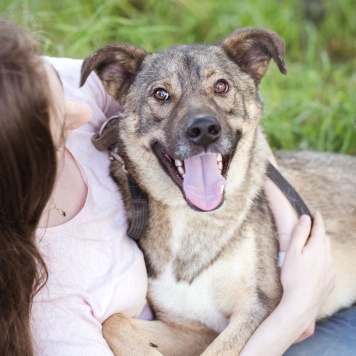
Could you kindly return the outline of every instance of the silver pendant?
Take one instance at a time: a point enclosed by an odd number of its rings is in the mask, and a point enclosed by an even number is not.
[[[65,217],[66,217],[66,215],[65,211],[57,208],[58,213],[62,216]]]

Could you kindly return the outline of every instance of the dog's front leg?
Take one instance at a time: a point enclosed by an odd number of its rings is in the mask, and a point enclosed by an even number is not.
[[[260,311],[256,311],[256,313],[248,313],[240,312],[239,315],[234,314],[230,319],[228,326],[226,328],[203,353],[202,356],[215,356],[219,355],[230,356],[238,356],[246,343],[263,319]]]
[[[153,356],[157,355],[174,356],[191,356],[200,355],[212,341],[216,338],[217,334],[201,324],[196,322],[188,321],[184,326],[158,320],[148,321],[130,318],[122,314],[115,314],[106,320],[103,325],[103,334],[110,347],[115,355],[126,356],[140,356],[144,355]]]
[[[135,326],[134,319],[128,317],[123,314],[115,314],[107,319],[104,323],[102,329],[104,337],[115,356],[139,356],[143,355],[154,356],[158,356],[162,354],[158,351],[157,351],[153,344],[138,331]]]

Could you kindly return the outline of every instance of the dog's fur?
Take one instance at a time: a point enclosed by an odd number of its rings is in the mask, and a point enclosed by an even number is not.
[[[93,70],[97,73],[108,93],[123,105],[118,131],[118,145],[127,170],[148,195],[148,226],[139,243],[145,257],[149,278],[149,300],[158,321],[146,322],[130,319],[122,315],[113,316],[104,325],[104,334],[115,353],[122,355],[147,355],[152,354],[187,355],[201,353],[209,343],[204,355],[237,355],[255,329],[276,306],[281,298],[281,288],[276,260],[278,249],[275,226],[262,189],[266,168],[266,149],[264,135],[260,126],[263,107],[258,91],[258,85],[266,71],[270,58],[274,60],[282,73],[286,73],[284,61],[284,41],[275,33],[264,30],[247,28],[234,32],[219,44],[210,46],[198,45],[181,45],[152,54],[130,44],[114,44],[102,48],[83,61],[81,85]],[[320,313],[320,317],[331,314],[340,308],[350,306],[356,298],[356,214],[355,191],[356,159],[338,154],[303,153],[277,154],[278,163],[283,173],[301,194],[311,209],[321,210],[326,222],[327,232],[331,238],[337,273],[336,287]],[[184,160],[207,152],[220,153],[223,159],[222,175],[226,177],[226,186],[219,202],[198,205],[181,185],[182,179],[173,167],[174,159]],[[119,162],[113,162],[112,173],[122,190],[130,222],[130,197],[127,188],[127,178]]]

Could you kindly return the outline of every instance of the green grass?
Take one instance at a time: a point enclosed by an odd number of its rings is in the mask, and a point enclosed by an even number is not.
[[[356,10],[355,0],[251,0],[247,1],[229,0],[222,1],[214,0],[105,0],[64,0],[60,1],[38,0],[1,1],[0,13],[31,30],[43,45],[44,52],[49,55],[83,58],[107,43],[123,41],[132,43],[151,51],[179,43],[215,43],[238,27],[251,26],[268,28],[281,34],[287,44],[286,57],[288,76],[280,75],[275,65],[271,64],[268,72],[261,85],[261,90],[265,103],[264,126],[274,149],[307,149],[345,153],[356,155],[356,24],[354,17]],[[309,4],[308,12],[314,15],[306,15],[305,3]]]

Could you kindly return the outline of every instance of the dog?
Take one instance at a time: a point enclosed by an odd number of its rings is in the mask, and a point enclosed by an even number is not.
[[[130,44],[121,43],[104,46],[83,61],[81,86],[92,71],[96,72],[108,93],[123,105],[116,128],[116,142],[121,159],[112,162],[111,173],[122,191],[129,223],[133,218],[130,193],[128,189],[128,172],[147,195],[148,207],[147,226],[138,243],[144,254],[149,278],[148,298],[157,320],[151,322],[132,319],[118,313],[104,322],[103,333],[114,353],[120,355],[238,355],[255,329],[278,304],[282,293],[277,264],[278,246],[274,222],[262,189],[266,174],[267,158],[265,138],[261,125],[263,104],[257,89],[272,58],[282,74],[286,74],[284,41],[278,34],[264,29],[244,28],[235,31],[216,45],[178,45],[152,54]],[[355,192],[356,158],[328,153],[292,152],[276,154],[279,168],[313,210],[321,209],[331,241],[337,272],[336,287],[320,312],[320,319],[356,301],[356,213]]]

